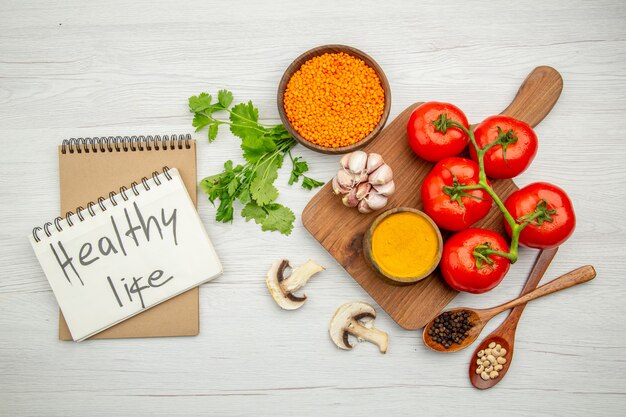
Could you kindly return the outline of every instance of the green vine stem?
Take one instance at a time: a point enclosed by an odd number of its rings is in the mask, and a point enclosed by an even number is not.
[[[448,119],[446,113],[441,113],[438,118],[432,122],[436,130],[445,133],[448,128],[455,127],[465,132],[476,152],[479,166],[479,181],[477,185],[463,186],[455,186],[454,189],[459,193],[467,190],[482,189],[489,194],[502,213],[511,230],[511,242],[509,252],[504,252],[491,249],[491,245],[487,243],[476,246],[473,251],[477,267],[481,267],[485,264],[491,265],[493,262],[488,255],[495,255],[507,258],[511,263],[515,263],[518,258],[519,236],[523,229],[529,224],[536,221],[540,224],[544,221],[552,221],[551,215],[555,211],[548,209],[546,202],[542,200],[537,205],[536,211],[518,220],[522,223],[518,223],[506,208],[504,204],[492,187],[488,184],[484,166],[484,156],[491,148],[497,145],[502,145],[504,150],[509,143],[514,143],[517,139],[512,130],[505,132],[498,128],[498,138],[484,147],[479,147],[476,141],[473,128],[467,128],[454,120]]]

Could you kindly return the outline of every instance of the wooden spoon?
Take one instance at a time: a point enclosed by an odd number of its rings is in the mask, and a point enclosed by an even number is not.
[[[461,344],[454,343],[447,349],[442,345],[434,341],[432,336],[428,335],[428,331],[433,324],[436,318],[432,320],[424,327],[423,336],[424,345],[436,351],[443,352],[453,352],[461,350],[473,343],[489,320],[498,314],[504,311],[538,298],[591,280],[597,275],[592,265],[587,265],[572,271],[526,294],[508,302],[489,309],[479,309],[459,308],[448,310],[450,312],[468,311],[470,314],[469,320],[472,326],[469,331],[468,335]]]
[[[515,334],[518,323],[526,304],[522,304],[513,308],[509,315],[498,328],[483,340],[475,350],[470,362],[469,371],[470,381],[475,388],[482,389],[486,389],[495,385],[504,377],[508,370],[512,361],[514,349]],[[503,364],[498,377],[494,379],[484,380],[476,373],[477,365],[476,361],[478,352],[487,348],[491,342],[498,344],[507,351],[505,358],[507,362]],[[551,262],[558,250],[558,248],[543,250],[538,255],[532,270],[526,283],[522,290],[521,295],[524,295],[534,290],[538,285]]]

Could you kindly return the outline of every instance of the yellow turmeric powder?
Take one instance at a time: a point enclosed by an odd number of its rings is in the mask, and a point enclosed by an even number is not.
[[[430,270],[439,259],[439,239],[437,231],[427,219],[417,213],[409,212],[399,212],[390,215],[385,218],[377,225],[372,234],[371,245],[372,258],[386,275],[407,280],[422,276]]]
[[[327,53],[311,59],[304,63],[298,71],[293,74],[288,83],[284,95],[284,107],[286,116],[295,130],[308,141],[324,147],[336,148],[351,145],[361,140],[374,130],[382,116],[385,103],[384,91],[379,78],[375,71],[362,60],[345,53]]]

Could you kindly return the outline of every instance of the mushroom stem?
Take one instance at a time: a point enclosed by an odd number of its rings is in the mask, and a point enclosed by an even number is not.
[[[347,328],[347,332],[356,337],[375,344],[379,346],[380,353],[386,353],[388,345],[388,334],[374,327],[370,328],[365,327],[357,320],[353,318],[350,321]]]
[[[312,260],[308,260],[307,262],[292,270],[291,274],[280,283],[281,286],[286,293],[291,293],[300,289],[317,273],[323,271],[325,268],[321,266]]]
[[[363,302],[353,302],[344,304],[338,308],[330,323],[329,333],[332,340],[338,347],[345,350],[349,350],[353,347],[349,341],[349,335],[356,337],[362,341],[364,340],[378,345],[381,353],[386,353],[388,344],[388,334],[373,327],[373,321],[376,317],[376,310],[370,305]],[[362,319],[370,319],[370,321],[364,325]]]

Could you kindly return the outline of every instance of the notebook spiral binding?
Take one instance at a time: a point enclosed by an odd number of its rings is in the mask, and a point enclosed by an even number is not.
[[[84,138],[74,138],[63,140],[61,147],[62,154],[109,152],[131,152],[147,150],[161,150],[190,149],[190,142],[192,139],[190,134],[180,135],[173,135],[123,136],[119,136]]]
[[[47,237],[52,236],[53,231],[49,230],[53,225],[59,233],[64,230],[60,222],[65,219],[69,227],[73,227],[74,223],[71,216],[76,216],[80,222],[85,221],[84,210],[93,218],[96,214],[93,208],[97,203],[103,212],[108,208],[103,204],[107,199],[103,197],[99,197],[96,202],[91,201],[87,204],[87,208],[80,206],[75,209],[75,213],[72,211],[68,211],[64,218],[60,216],[56,218],[53,222],[47,222],[41,227],[35,227],[32,231],[33,237],[36,242],[40,242],[39,233],[43,231]],[[118,192],[111,191],[108,198],[115,207],[118,204],[115,198],[119,195],[125,202],[129,199],[128,192],[128,187],[122,186]],[[140,182],[141,184],[134,182],[131,185],[131,191],[135,196],[139,196],[140,192],[138,187],[142,186],[146,192],[150,190],[147,177],[143,177]],[[156,186],[163,184],[158,176],[160,173],[154,170],[152,177]],[[162,173],[169,182],[173,177],[169,174],[169,168],[165,165],[162,169]]]

